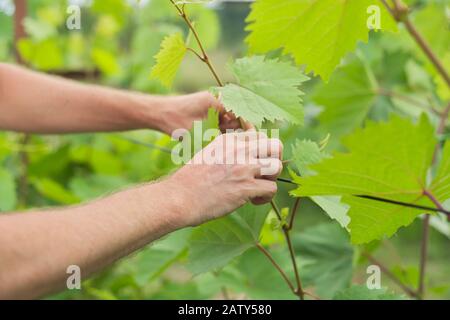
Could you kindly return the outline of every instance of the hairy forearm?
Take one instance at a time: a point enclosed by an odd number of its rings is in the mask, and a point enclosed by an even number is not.
[[[164,235],[184,226],[180,215],[189,213],[185,202],[179,192],[176,198],[171,198],[169,190],[175,188],[167,181],[151,184],[121,192],[85,205],[59,210],[38,211],[0,216],[0,298],[36,298],[64,288],[68,275],[66,272],[69,265],[80,266],[83,279],[106,266]]]
[[[165,120],[164,113],[171,101],[167,98],[155,96],[150,96],[97,86],[81,84],[76,82],[23,69],[12,65],[0,64],[0,129],[33,133],[57,133],[130,130],[147,128],[161,130]]]

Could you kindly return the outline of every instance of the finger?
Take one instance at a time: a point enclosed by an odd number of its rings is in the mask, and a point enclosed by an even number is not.
[[[249,130],[244,132],[237,132],[236,135],[239,141],[253,141],[257,140],[268,139],[266,134],[262,132],[257,132],[256,130],[252,129]],[[251,146],[250,144],[249,147]]]
[[[260,170],[259,174],[255,176],[256,178],[260,179],[264,179],[274,181],[279,177],[283,170],[283,164],[281,160],[276,158],[268,158],[266,159],[258,159],[260,166]]]
[[[262,139],[258,142],[256,151],[256,156],[260,159],[267,158],[271,158],[282,159],[283,150],[283,146],[282,142],[278,139]]]
[[[253,203],[258,205],[267,203],[271,201],[275,195],[277,191],[277,185],[275,182],[266,180],[256,179],[255,181],[253,190],[251,190],[250,198],[252,202]]]
[[[224,131],[228,129],[236,130],[240,128],[240,124],[238,120],[236,119],[232,119],[234,120],[223,121],[220,126],[223,132]]]

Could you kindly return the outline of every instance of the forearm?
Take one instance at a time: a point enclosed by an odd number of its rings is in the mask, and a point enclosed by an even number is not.
[[[105,131],[117,131],[148,128],[162,130],[167,117],[163,117],[167,107],[171,103],[170,98],[151,96],[95,86],[82,84],[67,80],[30,71],[10,65],[0,64],[0,129],[33,133],[59,133]]]
[[[180,207],[184,197],[178,193],[176,198],[170,198],[169,190],[175,187],[164,181],[151,185],[147,185],[121,192],[85,205],[65,209],[33,212],[0,216],[0,298],[35,298],[64,288],[68,275],[66,271],[69,265],[80,266],[83,279],[110,264],[116,260],[157,239],[164,235],[184,226],[183,221],[179,219],[182,209],[187,216],[189,209]]]

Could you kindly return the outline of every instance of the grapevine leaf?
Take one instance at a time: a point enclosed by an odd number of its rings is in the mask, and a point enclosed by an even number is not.
[[[183,38],[181,33],[176,33],[172,35],[167,37],[163,41],[161,45],[161,49],[155,57],[157,63],[152,69],[151,76],[160,80],[165,86],[170,87],[172,84],[176,74],[187,51]]]
[[[276,49],[283,48],[283,53],[292,55],[298,64],[306,64],[308,72],[313,71],[327,81],[335,67],[339,64],[342,58],[349,52],[354,50],[359,40],[367,42],[369,33],[368,22],[371,16],[368,10],[374,7],[379,13],[381,30],[397,31],[397,25],[380,1],[374,0],[292,0],[280,5],[280,0],[261,0],[254,3],[250,14],[247,19],[248,25],[247,30],[251,32],[246,40],[253,52],[260,53]]]
[[[260,232],[268,212],[268,206],[259,207],[248,204],[239,209],[233,214],[226,217],[208,223],[197,228],[193,233],[189,243],[189,269],[193,272],[197,274],[220,268],[227,264],[231,260],[240,255],[253,246],[259,241]]]
[[[356,127],[360,126],[368,114],[376,99],[375,88],[370,79],[367,70],[363,64],[359,59],[355,60],[339,69],[334,73],[328,84],[319,85],[313,95],[313,100],[318,104],[325,107],[324,111],[319,115],[319,120],[329,133],[334,136],[339,136],[350,132]]]
[[[15,207],[17,202],[16,185],[14,178],[7,170],[0,169],[0,211],[6,211],[13,210]]]
[[[347,289],[339,292],[334,296],[333,300],[405,300],[406,298],[405,296],[392,293],[388,292],[386,288],[378,289],[374,289],[372,290],[367,288],[367,286],[357,285]]]
[[[314,176],[304,177],[293,177],[300,187],[291,193],[296,196],[338,195],[343,197],[342,201],[352,206],[349,212],[351,220],[349,227],[353,243],[360,244],[392,235],[402,226],[407,226],[423,211],[361,198],[354,196],[365,195],[414,204],[434,207],[433,203],[423,195],[425,189],[432,192],[439,201],[444,201],[450,197],[450,188],[447,180],[450,173],[450,147],[445,147],[441,166],[435,179],[431,186],[427,188],[427,173],[432,163],[434,151],[437,142],[434,133],[434,129],[425,116],[416,126],[406,119],[394,117],[387,123],[368,123],[365,129],[360,129],[345,139],[344,144],[349,151],[345,153],[337,153],[333,159],[327,159],[316,165],[310,167],[319,174]]]
[[[262,56],[254,56],[236,60],[230,67],[231,70],[237,80],[237,84],[229,84],[224,87],[214,88],[213,90],[221,93],[222,101],[227,110],[259,127],[266,120],[273,122],[277,120],[285,120],[295,124],[299,124],[303,123],[303,112],[301,96],[304,95],[298,88],[303,82],[309,80],[297,68],[286,62],[266,59]]]
[[[348,235],[344,230],[334,223],[328,223],[315,226],[308,229],[301,233],[295,235],[293,239],[295,249],[302,258],[311,262],[302,267],[302,281],[305,286],[315,286],[315,292],[320,296],[326,298],[332,298],[336,292],[349,286],[352,276],[353,254],[353,248],[350,243]]]
[[[130,266],[134,270],[133,275],[137,283],[141,286],[143,286],[160,275],[174,263],[184,256],[187,251],[186,242],[191,232],[189,229],[184,229],[176,232],[146,248],[133,257]]]
[[[257,248],[252,248],[238,258],[235,264],[229,265],[222,270],[219,276],[214,279],[219,282],[224,286],[230,289],[234,292],[244,293],[247,298],[254,299],[294,299],[295,297],[277,270],[266,257]],[[286,273],[293,274],[292,264],[288,255],[285,254],[283,248],[275,247],[269,251],[272,256]]]
[[[303,177],[313,174],[314,172],[310,170],[309,165],[315,164],[328,157],[328,155],[322,152],[318,144],[309,140],[297,140],[293,145],[292,149],[293,159],[293,164]],[[350,220],[347,214],[348,210],[348,206],[340,201],[340,197],[334,196],[314,196],[310,198],[327,213],[329,217],[336,220],[344,228],[346,228]],[[291,175],[295,176],[296,174],[291,171]]]

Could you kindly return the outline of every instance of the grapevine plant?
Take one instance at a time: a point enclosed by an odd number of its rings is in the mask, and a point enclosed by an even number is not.
[[[450,197],[450,145],[445,137],[450,112],[448,60],[449,34],[439,39],[437,49],[445,55],[445,61],[441,61],[431,45],[417,29],[411,19],[411,8],[402,0],[294,0],[290,1],[258,0],[253,3],[247,21],[249,55],[230,63],[229,69],[236,79],[234,83],[225,83],[217,71],[189,14],[189,4],[169,0],[189,31],[186,40],[181,33],[174,33],[163,40],[151,75],[170,87],[186,54],[191,53],[205,64],[216,84],[211,90],[221,101],[227,111],[232,112],[239,118],[244,129],[250,124],[258,128],[276,127],[282,125],[301,126],[305,123],[300,88],[308,81],[324,81],[313,94],[316,102],[327,107],[319,116],[319,121],[328,124],[324,141],[298,140],[293,144],[291,159],[285,161],[289,175],[279,179],[279,183],[292,186],[290,194],[293,198],[291,208],[279,208],[274,200],[270,208],[247,205],[228,217],[207,224],[196,229],[189,241],[189,268],[196,274],[222,268],[238,256],[255,247],[267,258],[285,282],[289,290],[300,299],[328,297],[335,293],[334,298],[401,298],[381,290],[370,291],[360,285],[344,290],[350,275],[329,281],[340,260],[351,263],[353,249],[339,243],[341,230],[318,227],[295,236],[291,232],[303,198],[309,197],[350,234],[353,245],[357,245],[359,256],[376,264],[410,297],[420,299],[425,295],[425,276],[430,218],[443,219],[450,216],[445,204]],[[359,41],[368,42],[369,36],[389,38],[389,33],[407,32],[418,47],[417,56],[425,65],[434,82],[429,88],[432,99],[424,102],[410,96],[383,88],[367,63],[360,59]],[[424,216],[421,254],[417,288],[413,288],[376,260],[371,254],[371,248],[382,239],[390,237],[422,215]],[[417,109],[415,113],[399,112],[389,115],[387,121],[366,121],[376,95],[408,102]],[[280,230],[287,246],[290,263],[281,265],[266,247],[262,233],[272,234]],[[314,259],[329,259],[327,267],[320,270],[304,261],[313,250],[325,251]],[[328,154],[327,144],[336,142],[335,137],[344,136],[338,153]],[[371,30],[367,23],[371,9],[380,26]],[[317,288],[314,293],[305,291],[303,280]],[[348,99],[348,91],[359,98],[355,100]],[[306,279],[302,278],[302,270],[307,270]],[[294,249],[293,240],[301,250]]]

